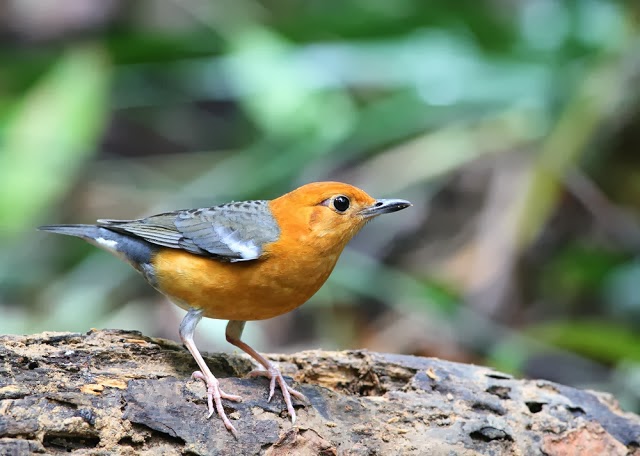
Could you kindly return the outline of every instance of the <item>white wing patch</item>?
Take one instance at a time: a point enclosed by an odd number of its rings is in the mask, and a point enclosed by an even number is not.
[[[220,238],[219,242],[225,245],[234,252],[239,254],[243,259],[237,259],[234,261],[252,260],[257,258],[260,256],[261,250],[252,240],[246,241],[240,239],[239,232],[230,229],[223,226],[214,226],[214,231]]]

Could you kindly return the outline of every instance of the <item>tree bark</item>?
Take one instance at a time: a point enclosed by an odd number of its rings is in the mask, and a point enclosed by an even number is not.
[[[196,365],[185,348],[171,341],[151,338],[132,331],[94,330],[86,334],[48,333],[29,336],[0,336],[0,454],[67,453],[78,455],[188,454],[193,455],[501,455],[640,455],[640,417],[620,410],[611,395],[577,389],[541,380],[518,380],[488,368],[424,358],[358,351],[338,352],[311,351],[290,355],[272,355],[286,374],[292,376],[311,403],[296,405],[299,420],[292,426],[279,393],[267,403],[268,382],[263,378],[238,379],[254,367],[243,355],[213,354],[204,357],[226,392],[243,395],[243,403],[225,402],[225,407],[240,435],[236,441],[215,415],[208,420],[203,383],[189,378]]]

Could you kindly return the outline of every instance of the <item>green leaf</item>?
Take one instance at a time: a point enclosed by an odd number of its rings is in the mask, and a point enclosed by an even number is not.
[[[574,243],[558,251],[541,272],[540,278],[543,292],[548,296],[552,296],[554,300],[563,299],[575,299],[580,296],[597,293],[617,266],[624,262],[624,256],[619,253],[597,248],[586,244]]]
[[[528,329],[527,334],[535,338],[606,363],[616,363],[623,359],[635,361],[640,361],[640,337],[629,328],[625,326],[611,322],[588,320],[577,321],[573,320],[567,320],[547,323]]]
[[[0,226],[11,231],[36,224],[42,217],[42,212],[75,182],[74,176],[81,168],[87,157],[93,153],[106,118],[110,77],[109,64],[100,48],[85,47],[73,49],[64,54],[26,95],[2,127],[3,134],[0,143]]]
[[[319,90],[308,82],[313,79],[313,73],[300,65],[292,64],[292,60],[294,47],[280,36],[269,30],[255,26],[234,34],[230,41],[231,52],[226,67],[244,106],[258,125],[266,132],[275,136],[311,136],[319,141],[332,143],[343,139],[348,132],[354,120],[355,112],[349,97],[341,90]]]

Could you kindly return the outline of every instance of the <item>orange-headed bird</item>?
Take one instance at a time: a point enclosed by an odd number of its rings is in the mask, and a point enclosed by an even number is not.
[[[216,410],[228,430],[237,435],[223,408],[221,398],[239,402],[240,396],[225,393],[203,359],[193,340],[194,329],[202,317],[229,320],[226,329],[226,340],[247,353],[265,369],[252,371],[249,376],[264,376],[270,379],[269,401],[273,396],[276,383],[280,388],[293,423],[296,417],[291,397],[306,400],[302,394],[288,386],[277,367],[240,339],[246,321],[272,318],[290,311],[305,303],[327,280],[346,244],[373,217],[407,208],[412,204],[402,199],[375,199],[356,187],[339,182],[318,182],[305,185],[276,199],[233,202],[212,207],[168,212],[136,220],[98,220],[96,225],[42,225],[41,230],[79,237],[118,256],[136,268],[151,285],[187,312],[180,325],[179,332],[181,339],[194,358],[199,368],[192,376],[206,383],[209,417]]]

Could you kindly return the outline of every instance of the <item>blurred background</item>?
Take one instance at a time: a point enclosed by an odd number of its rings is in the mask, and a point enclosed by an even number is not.
[[[100,0],[3,0],[0,11],[0,333],[18,334],[45,331],[86,331],[93,327],[126,328],[175,339],[183,312],[150,288],[132,268],[80,240],[34,231],[40,223],[91,223],[98,218],[134,218],[174,209],[209,206],[233,200],[270,199],[312,180],[338,180],[356,184],[375,196],[410,199],[415,207],[370,223],[349,246],[326,286],[303,307],[283,317],[248,324],[244,337],[260,351],[363,348],[489,365],[519,375],[609,391],[629,410],[640,412],[640,4],[635,0],[495,0],[452,2],[413,0],[305,0]],[[209,319],[200,325],[195,339],[207,351],[231,350],[224,340],[224,322]]]

